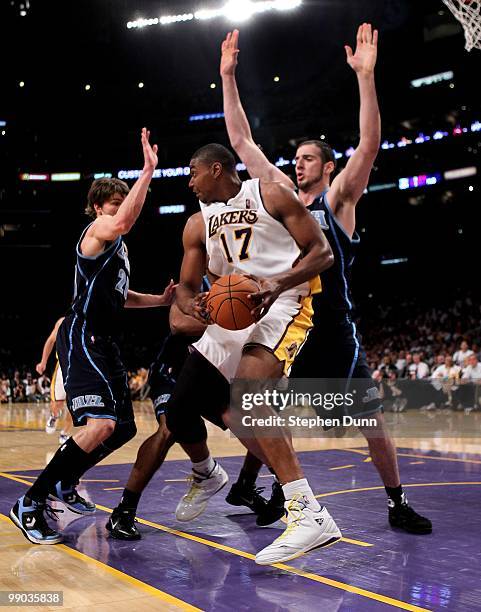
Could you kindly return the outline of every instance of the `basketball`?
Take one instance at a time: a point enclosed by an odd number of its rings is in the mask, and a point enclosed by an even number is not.
[[[212,321],[225,329],[232,330],[238,330],[246,328],[251,325],[254,321],[251,311],[254,306],[253,302],[247,296],[260,290],[260,286],[256,281],[250,278],[240,274],[230,274],[219,278],[212,286],[206,301],[206,306]]]

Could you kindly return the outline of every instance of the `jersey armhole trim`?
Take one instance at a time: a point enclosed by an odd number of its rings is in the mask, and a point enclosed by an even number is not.
[[[103,255],[110,252],[112,250],[118,245],[122,238],[122,236],[118,236],[109,246],[98,254],[94,256],[87,256],[82,254],[80,250],[80,246],[83,239],[88,229],[92,224],[93,222],[86,227],[82,233],[80,238],[77,244],[76,249],[77,256],[83,259],[93,261],[97,259]]]
[[[325,191],[323,195],[324,200],[330,216],[345,236],[350,242],[352,244],[358,244],[360,241],[360,236],[355,229],[352,237],[350,237],[343,226],[336,217],[329,203],[327,196],[329,192]]]

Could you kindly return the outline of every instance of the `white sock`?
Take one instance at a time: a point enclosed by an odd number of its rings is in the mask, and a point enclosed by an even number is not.
[[[296,495],[301,494],[306,499],[308,506],[312,511],[317,512],[322,508],[317,501],[308,483],[307,479],[303,478],[298,480],[287,483],[282,487],[286,501],[291,500]]]
[[[215,462],[209,453],[207,458],[200,462],[196,463],[192,463],[192,467],[195,472],[203,476],[207,476],[211,473],[215,466]]]

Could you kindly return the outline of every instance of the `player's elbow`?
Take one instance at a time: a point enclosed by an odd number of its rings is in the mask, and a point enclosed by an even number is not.
[[[169,324],[171,332],[174,335],[186,335],[188,332],[187,327],[180,317],[170,318]]]
[[[334,255],[332,249],[327,241],[320,246],[319,256],[318,261],[319,259],[319,273],[320,273],[331,267],[334,263]]]
[[[381,142],[380,133],[373,136],[362,138],[359,144],[359,149],[365,158],[371,159],[373,163],[378,154],[380,148]]]

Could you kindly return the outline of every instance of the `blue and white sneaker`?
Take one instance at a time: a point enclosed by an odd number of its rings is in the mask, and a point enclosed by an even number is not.
[[[61,510],[55,510],[49,506],[44,502],[39,502],[32,500],[26,500],[25,496],[21,496],[16,503],[10,512],[10,518],[15,525],[20,529],[28,540],[33,543],[43,545],[51,545],[59,543],[63,540],[63,536],[58,532],[50,528],[46,520],[45,513],[51,518],[57,519],[56,512],[64,512]]]
[[[50,493],[48,499],[54,501],[58,501],[62,503],[70,510],[75,513],[83,515],[88,515],[94,513],[96,509],[95,504],[85,499],[79,495],[74,485],[72,485],[65,489],[62,489],[62,483],[58,482]]]

